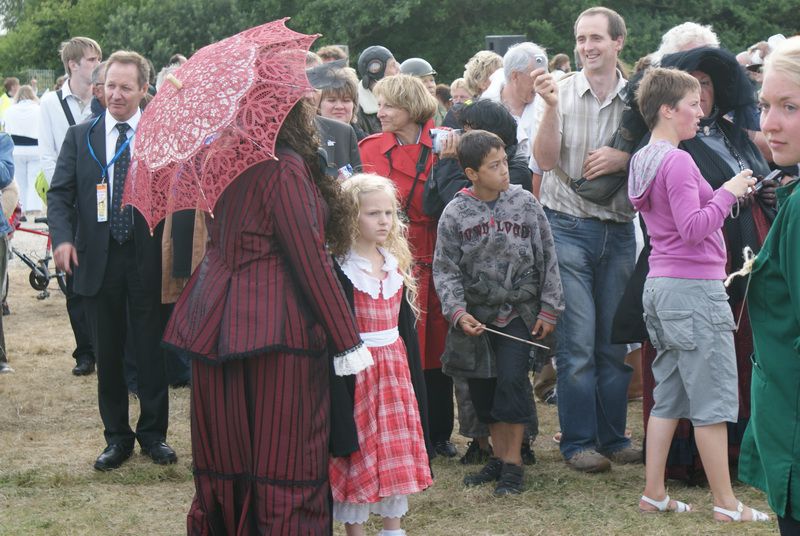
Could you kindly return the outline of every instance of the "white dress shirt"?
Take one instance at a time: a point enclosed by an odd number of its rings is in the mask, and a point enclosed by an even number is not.
[[[124,121],[117,121],[108,111],[105,115],[106,155],[106,163],[111,162],[115,154],[116,145],[119,135],[119,131],[115,126]],[[141,110],[137,108],[136,113],[130,118],[124,122],[130,127],[127,132],[128,138],[132,138],[134,135],[142,114]],[[112,164],[108,169],[106,177],[108,186],[108,207],[112,206],[113,192],[113,187],[114,167]],[[129,145],[131,160],[134,153],[134,147],[135,139],[132,139]],[[97,171],[102,172],[102,170]]]
[[[56,91],[51,91],[42,96],[40,103],[40,109],[38,135],[38,144],[42,167],[48,182],[50,182],[55,169],[57,159],[67,130],[70,126],[60,102]],[[88,102],[81,110],[81,102],[72,92],[67,79],[61,88],[62,96],[71,111],[76,124],[83,122],[91,116],[91,107]]]

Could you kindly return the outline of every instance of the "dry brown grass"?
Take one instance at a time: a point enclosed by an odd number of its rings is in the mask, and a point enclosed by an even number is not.
[[[71,375],[73,343],[62,296],[56,289],[48,300],[38,301],[27,282],[27,268],[12,262],[10,300],[13,315],[5,318],[6,345],[16,373],[0,377],[0,535],[176,535],[185,533],[185,518],[192,496],[187,389],[170,392],[170,442],[180,456],[177,466],[157,467],[138,453],[119,470],[103,475],[90,467],[104,445],[96,401],[96,376],[77,378]],[[539,464],[527,469],[525,494],[500,500],[492,498],[491,488],[465,489],[460,482],[468,469],[453,460],[437,459],[434,463],[436,482],[430,490],[411,499],[411,511],[403,525],[410,535],[624,535],[775,534],[776,524],[729,526],[712,522],[709,490],[672,485],[672,496],[694,503],[699,512],[688,515],[640,515],[635,508],[643,485],[642,466],[616,467],[609,474],[592,476],[576,473],[566,468],[551,437],[558,427],[554,409],[540,406],[541,434],[535,446]],[[750,505],[769,511],[761,493],[740,485],[736,493]],[[630,421],[635,437],[641,437],[641,404],[630,405]],[[367,533],[376,534],[380,526],[373,520]],[[131,402],[131,416],[139,414],[135,401]],[[336,527],[336,535],[345,533]]]

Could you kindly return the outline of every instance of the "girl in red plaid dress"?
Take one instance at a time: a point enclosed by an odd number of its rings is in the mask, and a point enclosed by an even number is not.
[[[370,512],[383,517],[383,536],[401,536],[400,519],[408,510],[407,495],[427,489],[432,480],[417,398],[413,384],[406,345],[397,328],[402,302],[407,299],[413,310],[416,286],[411,273],[412,258],[404,233],[404,226],[399,219],[396,193],[392,181],[376,175],[355,175],[343,183],[344,192],[353,200],[352,218],[342,226],[338,245],[333,235],[331,245],[343,274],[352,285],[354,310],[361,337],[373,356],[374,364],[366,368],[335,357],[334,366],[338,375],[355,373],[353,411],[359,449],[345,457],[332,457],[329,464],[330,482],[334,501],[333,518],[344,523],[348,536],[362,535]]]

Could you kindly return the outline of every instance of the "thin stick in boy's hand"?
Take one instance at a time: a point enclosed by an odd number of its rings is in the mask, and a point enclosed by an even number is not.
[[[550,348],[544,345],[524,339],[520,338],[483,326],[483,330],[521,342],[530,345],[545,349],[550,351]]]

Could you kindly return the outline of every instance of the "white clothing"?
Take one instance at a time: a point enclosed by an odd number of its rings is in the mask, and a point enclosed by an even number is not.
[[[11,135],[24,136],[29,138],[38,139],[40,112],[40,107],[37,102],[29,100],[24,100],[10,106],[5,113],[5,131]]]
[[[501,67],[489,76],[490,85],[480,96],[481,99],[490,99],[500,103],[500,93],[505,83],[505,75],[503,67]]]
[[[395,495],[382,498],[380,502],[376,503],[354,503],[333,501],[333,510],[332,515],[334,519],[339,522],[351,524],[363,524],[368,520],[370,512],[385,518],[402,518],[408,511],[408,499],[406,495]]]
[[[42,168],[49,183],[52,179],[60,149],[67,131],[70,126],[60,102],[56,91],[51,91],[44,95],[40,101],[39,144],[39,151],[42,163]],[[79,99],[72,93],[69,84],[69,79],[61,87],[62,97],[69,107],[76,124],[82,123],[91,116],[91,107],[88,102],[82,110]]]
[[[13,154],[14,166],[14,176],[19,188],[19,200],[22,205],[23,211],[43,211],[43,204],[41,199],[35,191],[35,180],[41,169],[41,162],[39,157],[38,148],[35,146],[19,146],[14,148]]]
[[[517,122],[517,138],[518,152],[529,156],[529,167],[533,173],[542,174],[542,172],[532,155],[532,131],[536,120],[535,109],[535,103],[540,98],[537,94],[533,101],[525,106],[521,115],[517,116],[509,111]],[[481,95],[481,99],[489,99],[502,104],[502,91],[505,85],[505,77],[504,70],[501,68],[491,75],[489,88]]]
[[[378,113],[378,104],[377,99],[371,90],[363,88],[363,84],[359,83],[358,86],[358,105],[364,113],[370,115]]]

